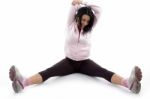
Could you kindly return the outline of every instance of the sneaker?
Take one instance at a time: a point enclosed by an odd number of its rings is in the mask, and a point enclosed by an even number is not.
[[[23,79],[23,77],[15,66],[12,66],[9,71],[9,77],[12,82],[12,86],[14,91],[17,93],[23,90],[24,88],[23,83],[22,85]]]
[[[130,88],[131,92],[135,93],[139,93],[141,89],[141,83],[140,82],[142,78],[142,73],[140,68],[136,66],[135,66],[132,71],[129,79],[129,87],[130,85],[129,90]]]

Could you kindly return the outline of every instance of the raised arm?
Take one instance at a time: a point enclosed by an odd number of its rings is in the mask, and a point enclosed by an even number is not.
[[[70,13],[69,11],[68,23],[67,21],[68,26],[72,23],[74,22],[75,18],[76,11],[81,7],[80,4],[81,4],[81,0],[73,0],[71,6]]]
[[[99,19],[101,12],[101,11],[100,7],[94,4],[89,3],[87,2],[83,2],[82,0],[82,4],[87,5],[85,6],[90,6],[94,12],[95,17],[94,26],[95,26]]]

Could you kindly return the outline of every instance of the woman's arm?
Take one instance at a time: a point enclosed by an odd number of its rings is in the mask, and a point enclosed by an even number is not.
[[[71,6],[71,8],[69,14],[68,23],[67,21],[68,26],[73,22],[74,22],[76,12],[81,6],[79,5],[83,2],[80,0],[73,0]]]
[[[101,12],[101,10],[99,6],[89,3],[81,1],[83,2],[81,3],[87,6],[90,6],[91,8],[94,12],[95,18],[94,25],[94,27],[99,19]]]

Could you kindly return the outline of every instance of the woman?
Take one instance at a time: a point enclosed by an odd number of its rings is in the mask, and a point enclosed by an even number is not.
[[[101,77],[105,79],[111,83],[120,85],[126,87],[134,93],[139,93],[141,88],[141,83],[140,83],[142,76],[142,74],[140,68],[136,66],[133,69],[129,78],[126,79],[118,75],[117,74],[102,67],[90,59],[89,60],[90,48],[91,44],[90,41],[91,33],[93,28],[96,24],[98,20],[100,13],[99,7],[95,5],[91,5],[80,0],[73,0],[72,3],[72,7],[70,13],[70,14],[67,25],[67,32],[65,44],[65,58],[51,67],[32,76],[28,78],[23,77],[16,67],[12,66],[10,69],[9,75],[12,82],[12,86],[15,92],[17,93],[21,91],[26,87],[30,85],[37,84],[39,84],[47,80],[48,78],[56,76],[63,76],[74,73],[80,73],[88,75],[94,77]]]

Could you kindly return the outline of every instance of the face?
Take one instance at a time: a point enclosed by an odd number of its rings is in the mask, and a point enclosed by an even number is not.
[[[90,16],[86,15],[85,13],[82,17],[81,22],[82,28],[81,26],[82,29],[89,24],[90,18]]]

